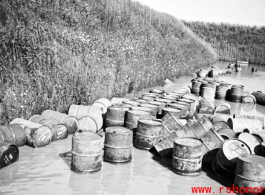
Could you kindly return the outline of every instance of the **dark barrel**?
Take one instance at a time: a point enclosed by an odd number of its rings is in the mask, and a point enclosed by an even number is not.
[[[134,146],[141,149],[147,149],[149,150],[158,140],[162,133],[162,123],[154,120],[150,120],[146,119],[148,120],[139,120],[136,132],[136,138],[135,136]]]
[[[9,165],[17,161],[19,157],[19,150],[17,146],[13,144],[7,143],[0,141],[0,169]]]
[[[216,89],[215,95],[215,99],[221,100],[225,100],[226,98],[227,91],[229,90],[229,85],[223,84],[221,84],[217,86]]]
[[[197,176],[201,174],[202,162],[202,154],[203,156],[202,149],[202,143],[199,139],[193,138],[177,138],[174,140],[173,153],[172,166],[172,170],[176,173],[180,175],[191,176]]]
[[[231,88],[229,96],[229,101],[234,102],[241,102],[243,97],[244,89],[244,85],[243,87],[240,85],[233,85]]]
[[[86,132],[78,131],[73,135],[72,140],[72,157],[71,168],[74,172],[81,173],[85,173],[97,171],[101,169],[102,165],[102,151],[104,142],[104,138],[103,137],[93,133],[89,132]]]
[[[124,126],[125,123],[125,119],[126,113],[129,109],[128,107],[121,107],[115,106],[111,106],[107,108],[106,118],[105,125],[106,127],[119,126]]]
[[[265,93],[264,93],[260,91],[256,91],[258,92],[253,92],[252,95],[255,96],[256,99],[258,104],[263,105],[265,105]]]
[[[192,94],[199,95],[200,93],[200,87],[202,83],[199,81],[193,81],[192,83],[192,87],[191,92]]]
[[[19,147],[22,146],[24,146],[26,142],[26,132],[20,125],[16,124],[9,124],[11,125],[6,125],[0,126],[0,140],[1,140],[7,143],[14,144]]]
[[[122,127],[112,126],[114,127],[110,127],[106,128],[105,140],[104,147],[104,155],[103,157],[105,161],[116,163],[127,162],[131,161],[132,157],[133,136],[133,135],[132,131],[126,128]]]

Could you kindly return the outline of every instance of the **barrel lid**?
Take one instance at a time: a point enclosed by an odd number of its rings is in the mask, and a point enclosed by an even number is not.
[[[114,107],[119,108],[128,108],[132,107],[128,104],[117,103],[113,104],[109,107],[107,108],[116,108]]]
[[[158,106],[156,105],[150,104],[146,103],[148,104],[140,104],[141,107],[145,107],[150,108],[148,107],[153,108],[158,108]]]
[[[238,157],[239,160],[253,164],[258,164],[265,165],[265,157],[264,157],[257,155],[253,154],[249,154],[247,155],[243,155]]]
[[[146,119],[142,119],[138,121],[138,122],[150,125],[155,125],[153,126],[159,125],[157,126],[162,125],[162,122],[156,121],[158,120]]]
[[[110,133],[125,134],[132,134],[132,131],[131,130],[124,127],[116,126],[112,126],[114,127],[110,127],[106,128],[106,133]]]
[[[187,106],[190,104],[184,101],[178,100],[175,102],[175,103]]]
[[[86,131],[76,131],[74,134],[73,138],[75,139],[82,140],[90,141],[94,140],[98,140],[102,139],[102,137],[94,133]]]
[[[229,160],[236,158],[241,155],[243,155],[250,154],[250,150],[246,144],[240,140],[234,139],[228,139],[230,140],[225,140],[223,145],[222,148],[224,154],[227,158]]]
[[[238,137],[238,139],[245,143],[250,149],[253,154],[257,153],[259,149],[258,147],[260,144],[256,138],[252,135],[248,133],[243,133],[245,132],[241,133]]]
[[[196,101],[194,100],[193,100],[185,98],[181,98],[181,99],[178,100],[180,101],[190,103],[194,103]]]
[[[166,103],[162,102],[154,101],[150,101],[149,104],[156,105],[166,105]]]
[[[172,100],[160,98],[156,98],[155,101],[168,103],[172,102]]]
[[[143,107],[132,107],[129,109],[136,110],[140,110],[148,112],[151,112],[152,111],[151,108]]]
[[[182,104],[176,103],[172,103],[168,105],[174,107],[179,108],[186,108],[186,106]]]
[[[125,104],[136,104],[140,105],[140,103],[132,100],[126,101],[128,100],[122,102]]]
[[[173,108],[168,107],[161,109],[167,111],[172,112],[181,112],[181,110],[176,108]]]
[[[198,146],[202,144],[202,141],[198,139],[194,138],[189,138],[185,137],[187,138],[177,138],[174,140],[174,144],[175,143],[179,145],[188,146]]]

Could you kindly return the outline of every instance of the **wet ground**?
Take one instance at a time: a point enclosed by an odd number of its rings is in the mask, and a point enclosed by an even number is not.
[[[229,179],[221,179],[216,176],[209,170],[203,170],[200,176],[196,177],[189,177],[177,175],[171,171],[171,159],[162,159],[147,151],[133,148],[133,158],[131,162],[126,164],[114,164],[103,162],[103,166],[101,170],[92,174],[79,174],[75,173],[70,170],[71,153],[70,154],[72,137],[69,135],[68,139],[54,142],[45,147],[36,149],[25,146],[19,148],[20,152],[20,159],[15,163],[0,170],[0,195],[5,194],[17,194],[21,195],[26,194],[35,194],[40,195],[44,194],[55,195],[85,194],[124,195],[132,195],[136,194],[147,195],[161,195],[165,194],[174,195],[178,194],[183,195],[188,195],[193,194],[190,187],[212,187],[212,192],[208,194],[233,194],[235,193],[227,193],[225,188],[233,185],[233,178]],[[259,70],[255,73],[251,73],[252,66],[244,67],[242,72],[220,77],[220,79],[233,84],[245,85],[245,90],[250,92],[257,91],[265,91],[265,67],[254,66]],[[258,105],[252,112],[247,112],[242,109],[242,105],[232,104],[233,113],[261,114],[265,114],[265,107]],[[176,91],[182,86],[190,83],[191,77],[184,77],[179,79],[174,87]],[[227,66],[229,63],[220,63],[219,66]],[[220,193],[220,186],[224,188]],[[206,194],[208,193],[196,193],[199,194]]]

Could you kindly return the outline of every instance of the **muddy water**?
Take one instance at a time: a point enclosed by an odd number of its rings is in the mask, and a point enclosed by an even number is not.
[[[78,174],[71,171],[70,168],[71,155],[69,152],[71,149],[71,135],[68,139],[54,142],[47,146],[42,148],[34,149],[27,146],[20,147],[20,159],[15,163],[0,170],[0,194],[28,194],[46,194],[55,195],[92,194],[121,195],[126,194],[130,195],[139,194],[148,195],[146,194],[159,195],[165,194],[174,195],[179,194],[184,195],[188,195],[192,194],[191,187],[211,187],[215,194],[226,194],[225,187],[230,187],[233,182],[233,178],[223,180],[217,177],[210,171],[204,170],[200,177],[191,177],[179,176],[171,171],[171,160],[158,158],[148,151],[133,149],[133,159],[130,163],[124,164],[114,164],[103,162],[103,166],[100,171],[92,174]],[[258,73],[251,74],[251,66],[249,67],[243,67],[242,73],[234,73],[230,75],[219,78],[232,84],[241,84],[245,85],[245,90],[251,92],[259,90],[265,91],[265,67],[258,67]],[[172,88],[176,90],[180,87],[190,82],[191,77],[181,77]],[[242,105],[232,104],[233,113],[243,113]],[[257,106],[251,113],[261,113],[265,114],[265,107],[261,106]],[[228,66],[227,62],[218,66]],[[225,188],[220,193],[220,186]],[[201,195],[207,193],[197,193]]]

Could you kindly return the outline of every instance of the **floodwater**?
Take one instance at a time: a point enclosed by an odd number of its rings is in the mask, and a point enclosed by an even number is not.
[[[26,146],[20,147],[20,157],[18,161],[11,165],[0,170],[0,194],[12,194],[27,195],[31,194],[68,195],[79,194],[130,195],[138,194],[145,195],[149,194],[156,195],[164,195],[162,194],[174,195],[178,194],[185,195],[193,194],[190,187],[212,187],[212,192],[208,194],[235,194],[233,193],[227,193],[225,188],[233,186],[233,178],[227,179],[222,179],[217,177],[210,170],[203,170],[200,176],[194,177],[181,176],[176,174],[171,171],[171,159],[163,159],[147,151],[133,148],[133,158],[130,163],[122,164],[114,164],[103,162],[103,166],[100,171],[90,174],[78,174],[70,170],[71,156],[71,146],[72,136],[70,135],[67,139],[55,142],[45,147],[36,149]],[[255,73],[251,73],[252,66],[244,67],[242,72],[220,77],[220,79],[228,82],[232,84],[238,84],[245,85],[245,90],[251,93],[254,91],[265,91],[265,67],[254,66],[259,70]],[[246,114],[265,114],[265,107],[257,105],[256,108]],[[242,106],[237,104],[232,104],[232,113],[246,113]],[[190,83],[191,77],[183,77],[175,84],[178,86]],[[227,66],[229,63],[217,63],[221,67]],[[206,194],[208,193],[196,193],[199,194]]]

